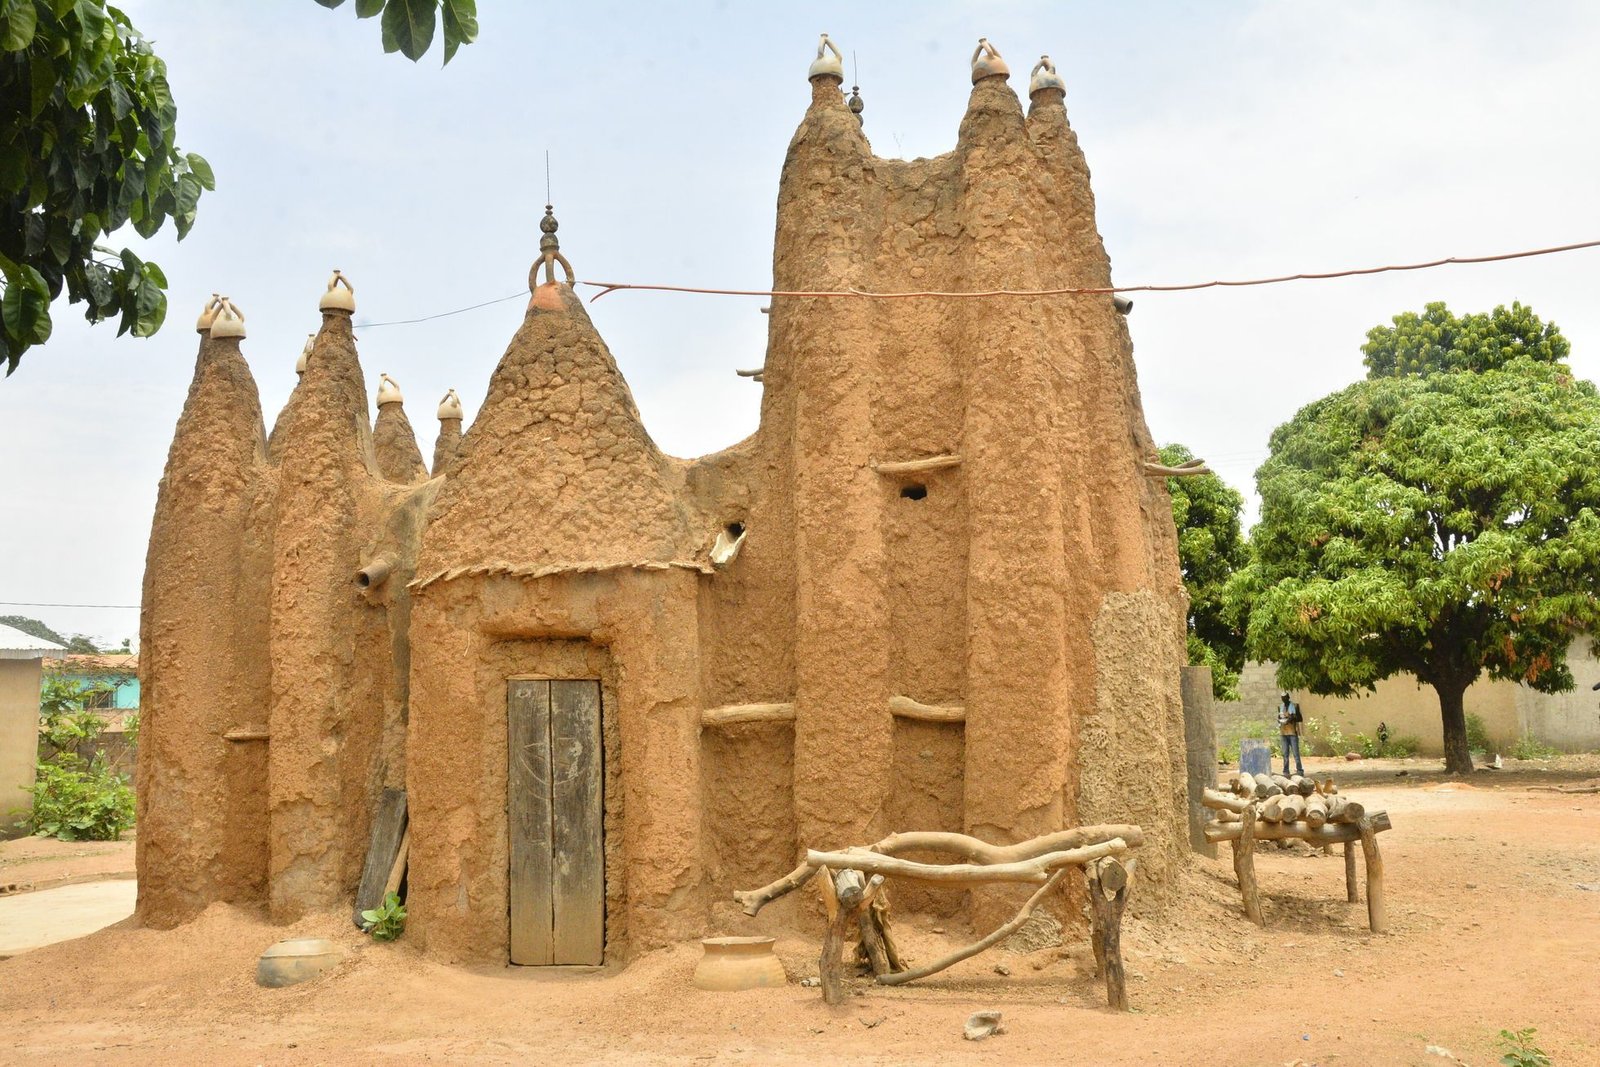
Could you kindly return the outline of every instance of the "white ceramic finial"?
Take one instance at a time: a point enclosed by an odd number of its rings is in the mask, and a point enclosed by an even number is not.
[[[1058,74],[1055,65],[1048,55],[1042,55],[1039,61],[1032,69],[1030,80],[1030,94],[1046,89],[1064,89],[1064,83]]]
[[[808,73],[808,79],[820,76],[830,76],[839,78],[842,84],[842,56],[838,48],[829,38],[828,34],[822,33],[817,48],[817,58],[811,63]]]
[[[460,421],[463,417],[463,408],[456,392],[452,387],[442,399],[437,411],[437,418],[441,421],[453,419]]]
[[[403,403],[403,397],[397,383],[386,373],[380,373],[380,382],[377,397],[377,403],[379,407],[391,403]]]
[[[213,339],[233,337],[242,338],[246,336],[243,313],[231,301],[228,296],[222,296],[217,299],[217,307],[212,320],[210,335]]]
[[[306,371],[309,358],[314,348],[315,334],[308,334],[306,343],[296,361],[295,370],[298,375],[303,375]]]
[[[988,77],[999,75],[1009,77],[1009,67],[995,47],[985,38],[980,38],[971,61],[971,77],[974,84]]]
[[[204,333],[210,330],[221,299],[217,293],[213,293],[210,299],[205,305],[196,323],[197,332]]]
[[[355,307],[353,287],[340,270],[335,269],[327,285],[327,290],[319,300],[319,309],[324,311],[331,310],[341,310],[354,313]]]

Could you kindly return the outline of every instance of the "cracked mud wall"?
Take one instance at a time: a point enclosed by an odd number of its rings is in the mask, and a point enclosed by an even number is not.
[[[386,687],[392,682],[386,612],[361,598],[355,581],[363,546],[379,521],[382,479],[374,460],[364,381],[347,312],[326,311],[300,384],[273,437],[279,476],[270,630],[272,683],[269,746],[271,911],[276,921],[289,921],[309,911],[347,906],[362,865],[379,774],[373,757],[381,745]]]
[[[236,338],[213,338],[202,332],[195,375],[176,430],[158,494],[144,577],[140,670],[143,709],[138,798],[139,915],[146,924],[164,928],[185,921],[216,900],[248,904],[260,900],[266,881],[266,773],[264,748],[259,742],[233,743],[222,738],[231,729],[261,724],[267,696],[267,663],[259,651],[265,640],[264,602],[269,572],[272,483],[257,391]]]

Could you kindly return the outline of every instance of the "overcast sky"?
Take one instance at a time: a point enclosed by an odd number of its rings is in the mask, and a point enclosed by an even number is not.
[[[879,156],[915,158],[951,149],[970,88],[968,58],[978,36],[988,36],[1009,60],[1019,94],[1039,53],[1052,54],[1066,83],[1068,114],[1091,164],[1102,232],[1119,285],[1245,277],[1516,250],[1600,238],[1600,3],[906,3],[547,3],[479,0],[481,37],[441,70],[438,47],[418,65],[381,51],[378,24],[304,1],[122,0],[166,62],[179,109],[179,146],[207,156],[219,179],[186,241],[125,239],[161,264],[171,282],[168,326],[152,340],[121,339],[58,302],[54,337],[0,387],[0,601],[137,605],[155,490],[194,364],[193,320],[211,291],[229,293],[248,315],[247,353],[270,422],[285,400],[330,267],[343,268],[356,284],[358,338],[369,385],[385,370],[401,383],[425,453],[431,454],[436,401],[448,386],[458,388],[470,419],[523,312],[521,299],[415,326],[360,327],[453,309],[519,291],[535,256],[549,149],[562,248],[581,278],[751,288],[770,285],[776,184],[786,145],[810,98],[805,76],[820,30],[858,61],[867,135]],[[1566,332],[1581,376],[1600,375],[1600,250],[1537,259],[1331,282],[1139,297],[1131,324],[1146,416],[1158,441],[1183,441],[1250,496],[1270,431],[1302,405],[1361,376],[1364,332],[1398,312],[1443,299],[1458,313],[1521,300]],[[633,388],[648,429],[667,452],[689,457],[728,446],[756,428],[760,386],[733,374],[763,360],[763,300],[615,293],[591,312]],[[0,607],[114,643],[137,633],[136,610]]]

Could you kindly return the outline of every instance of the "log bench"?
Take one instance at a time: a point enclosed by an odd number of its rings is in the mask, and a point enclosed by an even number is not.
[[[1393,826],[1385,811],[1366,812],[1362,805],[1341,797],[1288,797],[1276,794],[1266,797],[1232,795],[1208,788],[1201,797],[1205,807],[1235,816],[1235,820],[1209,824],[1204,831],[1207,842],[1230,842],[1233,850],[1233,865],[1248,919],[1265,927],[1253,862],[1255,841],[1301,839],[1315,845],[1343,844],[1347,902],[1360,902],[1354,848],[1360,844],[1366,869],[1369,930],[1375,933],[1385,932],[1388,926],[1382,860],[1375,835]],[[1309,819],[1304,799],[1313,800]]]
[[[747,915],[755,916],[766,904],[804,885],[818,875],[828,923],[819,963],[820,984],[825,1003],[838,1004],[845,998],[843,948],[850,929],[857,929],[862,952],[880,985],[899,985],[929,976],[994,946],[1017,931],[1071,868],[1082,868],[1087,882],[1091,937],[1098,975],[1105,979],[1109,1006],[1116,1011],[1128,1011],[1124,966],[1120,952],[1120,926],[1136,863],[1127,853],[1144,842],[1141,827],[1111,824],[1063,831],[1000,847],[966,835],[941,832],[896,833],[872,845],[830,852],[808,850],[804,861],[792,872],[760,889],[733,893]],[[880,888],[889,876],[949,886],[1024,882],[1039,886],[1013,918],[982,939],[919,967],[909,967],[896,950]],[[903,852],[933,852],[952,856],[963,862],[925,863],[898,858]]]

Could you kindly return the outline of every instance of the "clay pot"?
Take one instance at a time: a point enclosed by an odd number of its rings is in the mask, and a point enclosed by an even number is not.
[[[775,937],[713,937],[702,940],[704,954],[694,973],[692,983],[696,988],[717,991],[734,991],[758,988],[782,987],[787,983],[787,976],[782,965],[773,952]]]
[[[317,976],[332,968],[342,959],[343,953],[330,940],[323,938],[298,938],[279,941],[268,948],[259,958],[256,980],[259,985],[271,988],[289,986]]]

